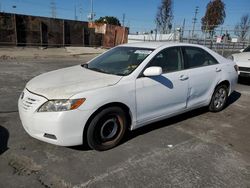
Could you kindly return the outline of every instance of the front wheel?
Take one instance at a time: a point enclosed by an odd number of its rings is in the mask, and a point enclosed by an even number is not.
[[[218,112],[222,110],[225,106],[227,101],[228,95],[228,87],[224,85],[220,85],[218,86],[217,86],[214,92],[209,106],[209,110],[212,112]]]
[[[91,148],[95,150],[102,151],[110,149],[118,145],[125,133],[127,125],[127,121],[125,112],[120,108],[118,107],[110,107],[103,110],[96,115],[91,122],[88,128],[87,133],[87,138],[88,144]]]

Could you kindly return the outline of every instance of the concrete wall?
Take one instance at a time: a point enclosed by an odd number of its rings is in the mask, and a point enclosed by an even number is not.
[[[13,15],[9,14],[4,14],[0,13],[0,41],[2,45],[14,45],[16,44],[16,40],[15,29],[15,20]]]
[[[0,45],[37,46],[101,46],[109,48],[119,44],[127,43],[128,28],[110,25],[102,24],[98,24],[79,21],[66,20],[32,16],[11,14],[5,13],[0,13]]]
[[[94,28],[96,34],[100,34],[99,36],[97,35],[95,36],[101,38],[100,35],[102,35],[102,46],[107,47],[105,48],[110,48],[120,44],[123,44],[128,42],[128,28],[124,27],[117,26],[113,25],[96,23],[89,23],[89,28]]]
[[[85,39],[85,35],[87,34],[88,28],[88,23],[86,22],[74,21],[74,22],[67,20],[64,21],[64,25],[65,31],[64,29],[65,35],[65,45],[68,46],[78,46],[83,45],[81,44],[87,45],[87,43]]]

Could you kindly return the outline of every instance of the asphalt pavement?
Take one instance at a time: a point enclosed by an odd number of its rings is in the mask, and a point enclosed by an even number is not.
[[[91,150],[85,146],[67,147],[56,146],[39,141],[30,137],[23,129],[17,111],[17,100],[27,81],[33,77],[47,71],[83,63],[94,56],[72,57],[22,60],[10,59],[0,61],[0,187],[123,187],[220,187],[231,188],[240,187],[245,188],[250,187],[250,81],[242,78],[235,91],[230,97],[226,109],[218,113],[212,113],[203,108],[196,110],[159,122],[144,127],[127,134],[121,145],[109,151],[99,152]]]

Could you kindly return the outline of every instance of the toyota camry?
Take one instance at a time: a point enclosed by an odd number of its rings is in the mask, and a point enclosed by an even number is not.
[[[85,64],[65,68],[42,74],[30,80],[26,85],[18,101],[19,114],[24,128],[29,135],[35,138],[55,145],[66,146],[80,145],[86,142],[93,150],[106,150],[118,146],[126,131],[130,131],[154,122],[162,120],[206,105],[211,112],[219,112],[225,107],[228,97],[234,89],[238,79],[237,66],[234,62],[219,55],[213,51],[203,46],[180,43],[149,42],[120,45],[108,51]]]

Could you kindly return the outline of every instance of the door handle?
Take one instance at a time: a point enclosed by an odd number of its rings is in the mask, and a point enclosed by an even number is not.
[[[188,79],[189,77],[185,75],[182,75],[178,78],[182,81],[184,81]]]
[[[221,69],[220,68],[216,68],[216,72],[221,72]]]

